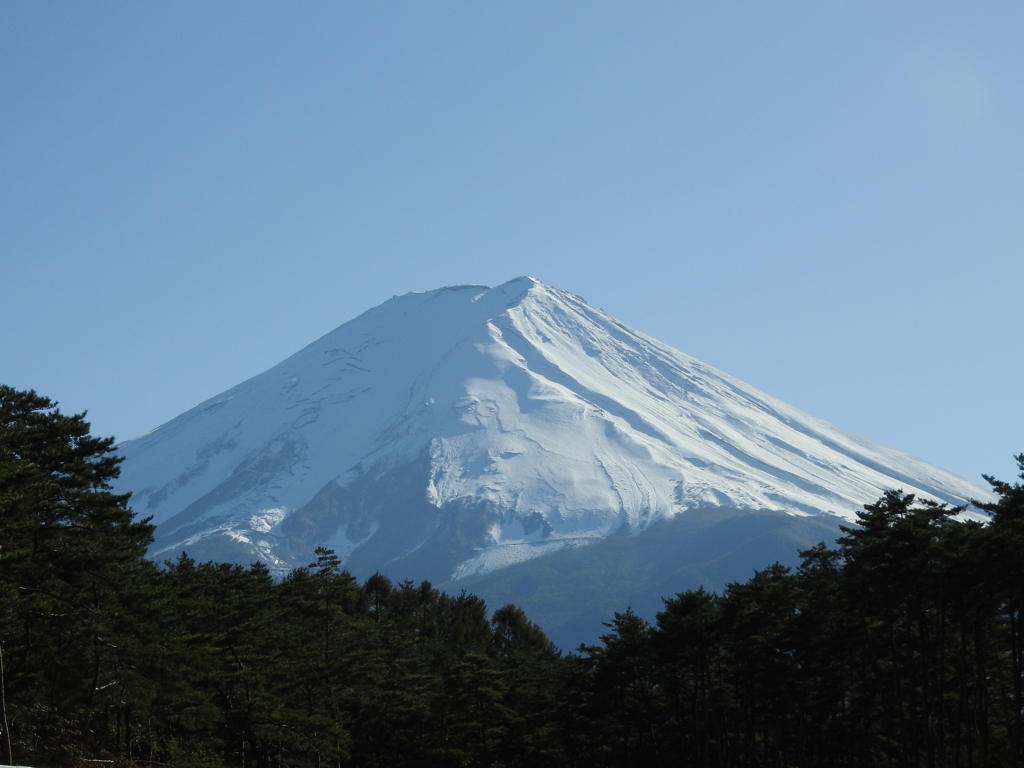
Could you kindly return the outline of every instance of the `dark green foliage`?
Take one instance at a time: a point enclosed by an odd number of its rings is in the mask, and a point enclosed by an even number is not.
[[[795,568],[773,565],[715,595],[698,588],[667,599],[653,627],[628,609],[608,622],[599,643],[564,657],[520,608],[507,604],[489,616],[484,601],[470,594],[447,595],[426,582],[395,584],[378,573],[359,585],[332,550],[317,549],[315,562],[276,582],[265,567],[196,562],[185,555],[159,569],[144,559],[153,528],[135,520],[124,497],[109,492],[118,465],[109,440],[91,438],[83,416],[62,416],[46,398],[0,386],[0,624],[10,731],[2,734],[0,758],[8,762],[81,768],[91,759],[122,765],[296,768],[359,766],[720,766],[1012,767],[1024,765],[1024,486],[989,479],[999,500],[979,505],[992,515],[989,525],[958,521],[954,510],[893,491],[867,507],[832,548],[823,544],[803,552]]]
[[[657,725],[663,718],[661,714],[661,691],[658,683],[651,627],[628,608],[625,613],[616,613],[612,621],[606,624],[610,631],[601,637],[602,647],[582,648],[593,664],[594,706],[606,753],[599,758],[600,764],[630,766],[656,765],[659,761],[660,740]]]
[[[117,476],[119,460],[110,455],[112,440],[91,437],[83,414],[64,417],[48,399],[0,385],[0,627],[4,653],[10,742],[5,733],[4,752],[13,759],[52,746],[107,748],[111,739],[124,738],[123,728],[116,725],[112,736],[108,724],[113,720],[120,724],[126,711],[145,704],[153,690],[134,673],[151,638],[144,617],[155,570],[143,559],[153,531],[146,522],[135,522],[126,505],[127,497],[110,494],[109,482]]]

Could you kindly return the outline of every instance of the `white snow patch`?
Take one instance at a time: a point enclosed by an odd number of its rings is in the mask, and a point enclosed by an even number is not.
[[[280,507],[261,510],[254,514],[249,519],[249,529],[261,533],[267,533],[285,518],[289,511],[287,508]]]
[[[568,547],[582,546],[595,540],[598,536],[575,537],[536,541],[508,542],[498,545],[481,549],[478,554],[460,565],[452,572],[451,579],[455,580],[471,575],[484,574],[526,561]]]

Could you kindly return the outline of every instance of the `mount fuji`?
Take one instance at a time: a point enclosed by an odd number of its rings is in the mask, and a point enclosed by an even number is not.
[[[469,284],[395,297],[334,330],[269,370],[199,405],[149,433],[117,446],[125,459],[115,491],[132,493],[131,507],[158,526],[150,557],[167,560],[186,550],[193,558],[244,563],[264,561],[279,575],[312,561],[316,547],[331,547],[356,576],[382,571],[396,578],[425,579],[531,608],[546,630],[623,606],[623,598],[642,605],[657,588],[662,596],[703,582],[715,587],[823,539],[834,538],[837,525],[890,488],[957,505],[990,495],[987,490],[927,463],[866,440],[815,418],[624,325],[571,294],[524,276],[494,288]]]

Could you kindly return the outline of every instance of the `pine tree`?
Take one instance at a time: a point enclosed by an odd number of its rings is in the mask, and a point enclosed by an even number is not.
[[[610,631],[599,638],[603,645],[584,648],[594,665],[595,703],[609,749],[610,764],[628,766],[657,765],[660,761],[660,736],[657,725],[663,720],[660,712],[662,701],[656,678],[656,661],[651,641],[653,628],[628,607],[624,613],[615,613],[612,621],[604,623]]]
[[[709,766],[716,762],[723,742],[724,710],[717,672],[720,668],[720,645],[721,603],[717,596],[700,588],[664,600],[665,609],[657,614],[657,628],[652,639],[658,661],[659,673],[669,704],[670,727],[666,737],[677,754],[687,756],[688,765]]]
[[[123,709],[130,687],[123,681],[131,674],[130,639],[141,630],[134,622],[131,604],[144,599],[140,593],[151,581],[152,569],[143,559],[154,528],[147,521],[137,522],[127,504],[128,496],[111,493],[110,482],[117,477],[120,459],[112,454],[113,439],[92,437],[84,413],[65,417],[52,401],[33,392],[0,386],[0,595],[0,640],[4,642],[11,739],[17,760],[19,745],[46,744],[52,753],[86,743],[110,751],[108,715],[111,707]]]
[[[978,506],[992,514],[992,521],[987,531],[987,556],[993,564],[992,580],[1005,628],[1009,664],[1007,689],[1001,699],[1007,725],[1007,740],[1014,765],[1024,765],[1024,561],[1021,554],[1024,550],[1024,484],[1008,483],[985,475],[986,480],[997,494],[998,500],[993,503],[973,502]],[[1024,480],[1024,453],[1015,457]]]

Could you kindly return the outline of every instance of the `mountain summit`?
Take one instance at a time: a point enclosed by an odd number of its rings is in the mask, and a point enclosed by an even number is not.
[[[618,322],[580,298],[526,276],[493,287],[463,285],[394,297],[336,329],[273,368],[201,404],[153,431],[118,447],[126,458],[116,491],[131,491],[134,510],[157,525],[152,557],[172,558],[185,549],[195,558],[246,563],[261,559],[279,573],[312,561],[315,547],[331,547],[356,574],[381,570],[396,576],[444,581],[483,574],[608,537],[641,534],[659,522],[699,515],[711,509],[807,516],[832,514],[847,518],[892,487],[956,505],[987,491],[941,469],[833,427]]]

